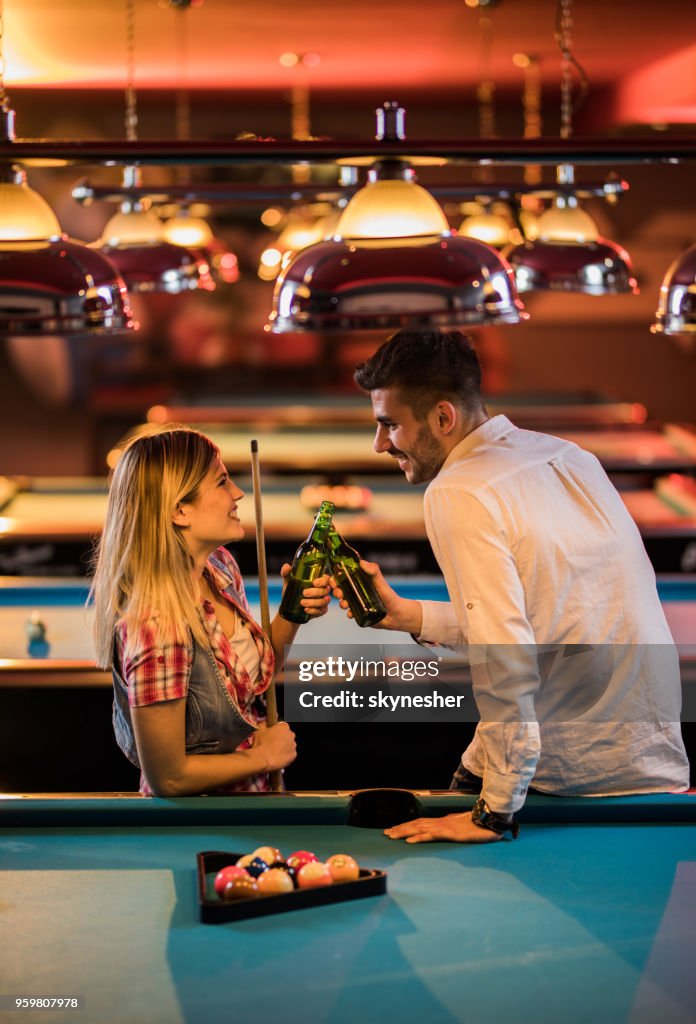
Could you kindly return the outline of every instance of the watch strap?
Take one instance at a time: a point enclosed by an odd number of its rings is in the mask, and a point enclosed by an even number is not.
[[[471,810],[472,822],[477,826],[494,832],[501,835],[511,832],[513,840],[517,838],[520,828],[516,817],[513,813],[511,820],[507,817],[492,811],[483,798],[479,797]]]

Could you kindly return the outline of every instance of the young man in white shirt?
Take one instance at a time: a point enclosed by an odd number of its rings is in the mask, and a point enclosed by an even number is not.
[[[562,439],[517,428],[504,416],[489,417],[480,395],[481,371],[475,351],[462,331],[443,330],[399,331],[354,374],[357,384],[370,394],[377,427],[374,448],[397,460],[409,483],[430,482],[424,497],[426,531],[447,585],[450,603],[400,599],[373,563],[362,563],[375,578],[389,614],[378,626],[411,633],[420,642],[442,644],[468,653],[480,721],[453,784],[481,786],[473,812],[409,822],[387,830],[388,836],[414,842],[442,839],[488,843],[518,832],[515,817],[533,780],[535,790],[551,793],[596,796],[687,790],[689,769],[678,720],[681,700],[678,658],[656,590],[655,576],[635,524],[595,456]]]

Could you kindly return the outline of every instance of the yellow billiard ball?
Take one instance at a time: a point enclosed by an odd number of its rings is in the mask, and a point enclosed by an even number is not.
[[[260,875],[257,881],[258,890],[260,894],[278,894],[295,891],[293,881],[288,872],[280,868],[271,868]]]
[[[261,846],[255,849],[251,855],[251,858],[258,857],[267,864],[270,865],[277,861],[282,860],[282,855],[279,849],[268,846]]]
[[[356,881],[359,877],[359,866],[352,856],[344,854],[335,854],[328,858],[327,862],[332,878],[334,882],[349,881]]]
[[[300,889],[316,888],[331,885],[333,881],[330,870],[327,864],[319,861],[312,861],[303,865],[297,873],[297,882]]]

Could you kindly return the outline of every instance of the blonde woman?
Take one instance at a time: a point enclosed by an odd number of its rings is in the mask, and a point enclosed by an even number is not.
[[[267,728],[262,696],[298,627],[276,616],[268,638],[250,615],[238,566],[224,545],[244,536],[236,508],[244,494],[229,477],[215,445],[201,433],[186,428],[169,427],[131,441],[123,451],[113,473],[105,525],[98,551],[91,594],[96,613],[95,636],[98,663],[112,670],[114,686],[114,727],[118,744],[126,756],[141,769],[141,792],[161,796],[268,789],[268,772],[290,765],[296,756],[295,737],[285,722]],[[321,577],[306,593],[302,603],[312,618],[325,614],[329,600],[328,577]]]

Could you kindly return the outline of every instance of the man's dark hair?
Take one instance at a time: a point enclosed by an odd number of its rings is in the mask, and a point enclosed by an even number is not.
[[[478,357],[469,337],[461,330],[440,328],[429,330],[398,330],[364,363],[357,367],[354,378],[359,387],[366,391],[389,387],[398,387],[402,399],[412,410],[417,419],[423,419],[436,402],[444,398],[472,412],[481,408],[481,370]]]

